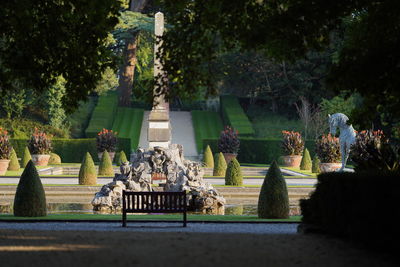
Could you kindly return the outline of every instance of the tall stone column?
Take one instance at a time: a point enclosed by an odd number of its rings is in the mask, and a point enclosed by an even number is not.
[[[153,96],[154,97],[152,110],[149,116],[148,139],[150,149],[158,146],[168,148],[171,141],[171,127],[169,117],[169,106],[165,99],[164,94],[159,95],[156,91],[157,84],[155,85]],[[162,80],[165,76],[160,59],[158,54],[160,50],[162,37],[164,29],[164,17],[163,13],[159,12],[155,14],[155,28],[156,42],[154,48],[154,78],[157,83],[158,84],[162,84]]]

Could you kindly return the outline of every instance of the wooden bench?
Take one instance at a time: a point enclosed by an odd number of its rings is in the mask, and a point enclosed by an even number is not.
[[[127,213],[183,213],[183,227],[186,227],[187,223],[187,210],[186,193],[185,191],[179,192],[132,192],[124,190],[122,198],[122,227],[126,227]]]

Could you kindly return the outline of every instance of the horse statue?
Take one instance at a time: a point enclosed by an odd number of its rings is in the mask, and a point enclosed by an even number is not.
[[[340,145],[341,157],[342,165],[338,172],[343,172],[344,170],[349,156],[351,145],[355,143],[356,134],[354,129],[351,125],[347,125],[347,122],[349,119],[345,114],[341,113],[336,113],[332,115],[328,114],[328,117],[330,129],[330,133],[335,136],[337,127],[340,129],[339,141]]]

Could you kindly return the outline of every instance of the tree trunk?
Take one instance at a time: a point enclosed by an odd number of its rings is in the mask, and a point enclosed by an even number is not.
[[[137,60],[136,56],[137,48],[137,33],[132,39],[126,40],[126,45],[124,51],[124,64],[122,67],[120,74],[119,80],[118,95],[119,93],[118,101],[118,105],[121,106],[130,107],[131,103],[131,99],[133,84],[134,77],[135,67]]]

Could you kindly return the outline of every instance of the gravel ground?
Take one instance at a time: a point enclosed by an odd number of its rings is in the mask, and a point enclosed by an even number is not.
[[[88,266],[214,266],[306,266],[336,266],[344,267],[351,266],[398,266],[394,256],[366,250],[360,247],[336,238],[319,235],[295,234],[296,224],[189,224],[186,230],[177,224],[157,223],[140,224],[132,223],[125,229],[114,223],[0,223],[0,266],[41,266],[73,267]]]

